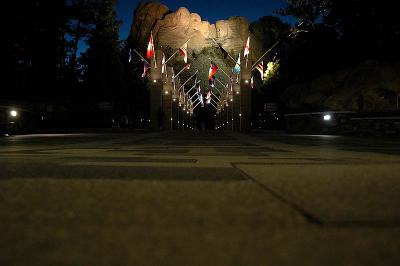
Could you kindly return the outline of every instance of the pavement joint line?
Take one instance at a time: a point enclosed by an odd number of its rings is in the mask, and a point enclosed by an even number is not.
[[[316,225],[321,226],[323,225],[323,221],[306,210],[302,207],[295,203],[290,201],[283,197],[278,193],[273,190],[264,184],[261,183],[256,180],[241,169],[237,166],[243,163],[234,163],[232,162],[231,164],[233,168],[237,169],[238,170],[249,180],[256,184],[264,190],[273,196],[280,201],[288,205],[298,212],[310,223]],[[252,163],[247,163],[250,164]]]
[[[266,185],[258,181],[249,175],[244,171],[237,166],[240,165],[262,165],[266,163],[240,162],[232,162],[231,165],[242,173],[246,178],[255,183],[259,186],[265,191],[269,193],[282,202],[287,204],[297,211],[301,213],[305,217],[307,221],[314,225],[322,227],[337,228],[361,228],[359,227],[368,228],[395,228],[400,227],[400,220],[390,220],[386,221],[382,220],[369,221],[355,220],[329,221],[324,220],[314,215],[303,207],[285,198],[276,192]]]

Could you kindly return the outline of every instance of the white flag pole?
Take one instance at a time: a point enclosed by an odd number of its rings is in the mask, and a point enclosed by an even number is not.
[[[166,60],[165,64],[171,59],[172,59],[174,55],[178,52],[179,52],[179,49],[178,49],[174,52],[173,56],[172,54],[170,58],[167,59],[169,60]],[[182,47],[183,46],[190,41],[190,37],[182,46],[179,47]]]
[[[134,49],[133,50],[141,59],[141,60],[145,62],[149,65],[151,64],[143,57]]]

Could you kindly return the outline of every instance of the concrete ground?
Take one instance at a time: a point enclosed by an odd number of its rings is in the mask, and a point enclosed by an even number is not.
[[[400,265],[400,139],[380,140],[332,136],[306,136],[264,132],[248,134],[225,132],[170,132],[142,133],[51,134],[14,136],[0,139],[0,265]]]

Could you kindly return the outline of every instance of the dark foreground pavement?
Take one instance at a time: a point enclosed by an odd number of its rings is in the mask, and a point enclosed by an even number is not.
[[[166,132],[162,133],[144,133],[44,135],[17,136],[0,139],[0,265],[400,265],[400,143],[399,139],[379,140],[329,136],[298,136],[260,132],[249,135],[217,132],[196,133],[188,132]]]

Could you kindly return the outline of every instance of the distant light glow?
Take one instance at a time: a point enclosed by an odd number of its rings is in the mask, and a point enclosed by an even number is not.
[[[165,91],[165,94],[168,94],[168,91]]]
[[[323,118],[326,122],[327,121],[331,120],[331,115],[327,114],[326,115],[325,114]]]
[[[248,83],[250,81],[246,80],[245,79],[245,83]]]
[[[158,80],[153,80],[154,83],[158,82],[156,81]]]
[[[18,111],[12,110],[11,109],[10,114],[12,117],[16,117],[18,113],[16,112]]]

